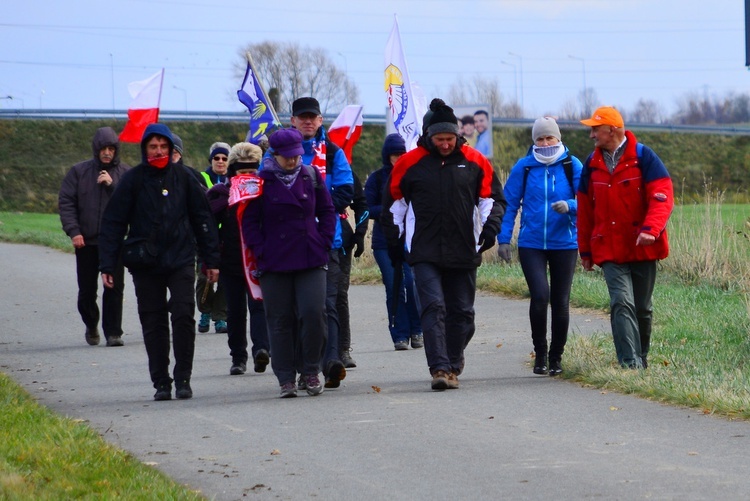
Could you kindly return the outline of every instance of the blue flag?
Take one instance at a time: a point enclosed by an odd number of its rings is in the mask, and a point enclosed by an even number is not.
[[[262,87],[256,76],[250,60],[248,60],[246,72],[241,88],[237,93],[239,101],[243,103],[248,109],[250,113],[249,131],[248,136],[250,142],[257,143],[261,136],[269,134],[273,129],[282,126]]]

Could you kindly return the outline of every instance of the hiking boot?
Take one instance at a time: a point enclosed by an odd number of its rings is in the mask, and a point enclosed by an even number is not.
[[[451,372],[447,374],[447,389],[458,389],[459,387],[459,381],[455,372],[451,371]]]
[[[310,375],[304,375],[305,383],[305,388],[307,392],[310,396],[314,396],[318,395],[323,391],[323,387],[321,383],[317,374]],[[326,383],[326,387],[329,387],[327,381]],[[338,387],[338,385],[334,387]]]
[[[289,382],[282,385],[281,386],[280,394],[280,398],[293,398],[297,396],[297,389],[294,382]]]
[[[245,374],[247,368],[246,367],[246,363],[241,361],[236,361],[238,362],[233,362],[233,363],[230,369],[230,375],[241,375]]]
[[[117,347],[125,345],[122,339],[121,336],[117,336],[113,335],[108,338],[107,337],[106,346],[111,347]]]
[[[306,390],[306,380],[304,375],[300,374],[297,383],[297,389],[300,391]]]
[[[172,388],[171,383],[161,383],[156,386],[156,392],[154,395],[154,401],[160,401],[171,400],[172,396],[171,397],[171,392]]]
[[[352,357],[351,356],[349,350],[345,351],[340,354],[340,358],[345,368],[349,369],[350,368],[356,368],[356,363]]]
[[[394,343],[394,349],[397,351],[401,351],[408,350],[409,346],[409,340],[401,340]]]
[[[648,368],[648,364],[647,357],[646,355],[641,356],[643,370]]]
[[[328,366],[325,375],[325,388],[339,388],[341,380],[345,379],[346,375],[346,370],[342,362],[338,360],[333,360],[328,363]],[[310,392],[309,381],[307,391]]]
[[[215,332],[218,333],[227,333],[227,325],[226,321],[223,320],[219,320],[215,322]]]
[[[268,351],[264,349],[261,349],[255,354],[254,359],[254,372],[261,373],[265,372],[266,368],[270,361],[270,357]]]
[[[96,327],[92,328],[86,328],[85,334],[85,338],[87,343],[92,346],[98,345],[100,342],[100,337],[98,329]]]
[[[558,359],[554,361],[550,361],[549,375],[554,377],[561,374],[563,370],[562,371],[561,363]]]
[[[211,318],[210,317],[210,313],[202,313],[201,316],[198,326],[198,331],[201,333],[206,333],[209,331]]]
[[[431,389],[441,391],[448,388],[448,374],[443,370],[438,370],[432,373]]]
[[[422,348],[424,347],[424,342],[423,335],[421,334],[414,334],[410,336],[411,346],[413,349]]]
[[[175,381],[176,390],[175,395],[177,399],[189,399],[193,397],[193,392],[191,388],[189,380],[183,380],[179,381]]]
[[[534,374],[542,375],[546,375],[548,371],[547,364],[547,358],[546,354],[537,354],[535,359],[533,371]]]

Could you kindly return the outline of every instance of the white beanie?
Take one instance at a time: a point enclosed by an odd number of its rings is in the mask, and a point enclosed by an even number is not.
[[[550,136],[554,137],[561,141],[561,133],[559,127],[554,118],[550,117],[541,117],[535,121],[532,130],[532,141],[536,141],[538,138]]]

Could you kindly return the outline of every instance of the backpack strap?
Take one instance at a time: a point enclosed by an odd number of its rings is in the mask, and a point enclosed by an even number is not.
[[[566,177],[573,193],[575,199],[575,190],[573,176],[573,162],[569,154],[563,161],[562,163]],[[531,166],[526,165],[524,169],[522,185],[522,195],[521,200],[523,200],[525,193],[528,178]]]

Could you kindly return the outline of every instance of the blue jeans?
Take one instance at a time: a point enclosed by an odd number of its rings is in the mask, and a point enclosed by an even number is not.
[[[650,345],[652,317],[652,297],[656,276],[656,261],[644,261],[619,264],[607,261],[601,265],[610,295],[611,321],[612,332],[618,361],[623,367],[642,368],[642,357],[647,356]]]
[[[394,269],[392,265],[386,249],[373,249],[373,255],[379,267],[386,292],[386,302],[390,332],[393,342],[409,340],[410,335],[421,334],[422,330],[416,297],[414,291],[414,281],[411,268],[404,262],[403,267],[403,275],[402,288],[399,292],[399,299],[394,328],[390,326],[390,321],[392,317]]]
[[[453,268],[442,268],[429,263],[418,263],[413,266],[417,294],[419,298],[420,312],[424,334],[424,346],[430,373],[440,370],[461,374],[464,367],[464,350],[475,333],[475,317],[474,304],[476,289],[476,268],[461,269]]]
[[[569,324],[569,303],[571,287],[577,260],[577,250],[548,250],[518,247],[519,259],[530,293],[530,303],[529,312],[532,340],[536,355],[546,355],[548,351],[547,338],[547,322],[548,304],[551,308],[551,342],[549,346],[549,360],[560,362],[562,357],[567,339]],[[547,273],[549,268],[549,280]]]

